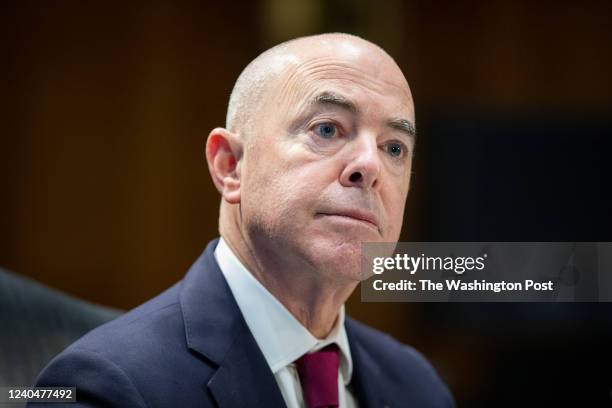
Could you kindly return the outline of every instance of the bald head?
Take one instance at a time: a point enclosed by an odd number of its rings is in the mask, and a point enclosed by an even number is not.
[[[381,48],[375,44],[356,36],[342,33],[331,33],[298,38],[277,45],[264,52],[254,59],[242,72],[238,78],[231,93],[226,116],[226,128],[230,131],[244,137],[254,132],[255,126],[265,104],[270,90],[278,88],[279,83],[291,76],[301,65],[313,60],[345,54],[349,57],[364,53],[378,60],[380,64],[391,65],[403,82],[408,93],[409,89],[401,71],[392,58]]]

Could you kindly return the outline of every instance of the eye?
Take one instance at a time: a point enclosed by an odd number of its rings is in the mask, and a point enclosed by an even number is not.
[[[315,133],[316,133],[320,136],[325,139],[329,139],[333,138],[336,134],[337,132],[336,125],[332,123],[322,123],[315,126]]]
[[[394,142],[388,143],[385,147],[386,152],[391,156],[395,158],[401,157],[405,150],[405,147],[400,143]]]

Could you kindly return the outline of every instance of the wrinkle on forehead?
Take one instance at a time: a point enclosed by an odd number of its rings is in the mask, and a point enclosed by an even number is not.
[[[372,67],[366,67],[362,64],[349,63],[342,59],[332,56],[328,56],[305,62],[293,70],[282,82],[281,89],[296,86],[301,86],[315,84],[319,81],[323,80],[352,82],[358,84],[367,88],[371,91],[381,94],[387,94],[390,88],[399,95],[411,101],[410,91],[407,84],[403,76],[386,75],[385,69],[381,69],[380,66]]]
[[[386,113],[391,116],[398,116],[414,122],[414,110],[412,98],[409,88],[402,74],[393,76],[392,67],[381,67],[375,64],[361,64],[333,55],[309,60],[285,72],[285,74],[270,91],[270,99],[276,100],[273,108],[275,113],[288,112],[289,116],[297,115],[304,110],[317,94],[328,92],[336,93],[347,99],[353,104],[365,104],[365,109],[362,113],[376,106],[382,107],[379,103],[384,103],[387,109],[392,109]]]

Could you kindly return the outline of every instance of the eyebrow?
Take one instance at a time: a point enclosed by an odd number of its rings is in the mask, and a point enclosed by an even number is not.
[[[414,124],[408,120],[404,119],[392,119],[387,122],[388,127],[399,131],[403,133],[412,138],[416,138],[416,129]]]
[[[324,92],[314,97],[311,102],[311,105],[316,106],[335,106],[348,111],[353,114],[358,114],[360,109],[350,100],[339,94],[331,92]],[[410,120],[399,118],[395,118],[387,121],[386,123],[387,127],[401,132],[411,138],[416,138],[416,129],[414,124]]]
[[[335,93],[329,92],[323,92],[313,98],[312,105],[327,105],[336,106],[349,111],[354,114],[360,113],[357,106],[352,102],[341,95]]]

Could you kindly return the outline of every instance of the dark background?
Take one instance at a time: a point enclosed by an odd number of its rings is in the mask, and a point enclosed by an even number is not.
[[[262,0],[239,2],[216,1],[138,2],[23,1],[2,3],[0,18],[0,79],[2,86],[0,141],[0,265],[86,300],[126,309],[142,303],[180,279],[208,241],[217,235],[219,197],[210,180],[203,153],[205,137],[213,127],[223,125],[229,93],[243,66],[268,47],[295,36],[330,31],[351,32],[378,43],[397,59],[411,85],[416,105],[418,136],[413,180],[407,206],[402,240],[420,241],[612,241],[611,148],[612,3],[604,1],[367,1]],[[424,351],[450,386],[461,407],[519,406],[610,406],[612,386],[612,307],[607,304],[361,304],[358,293],[349,300],[348,313]]]

